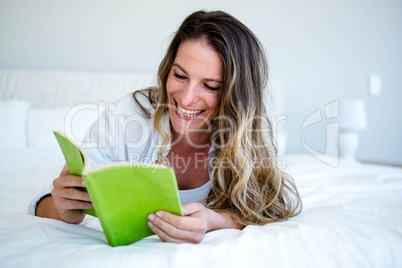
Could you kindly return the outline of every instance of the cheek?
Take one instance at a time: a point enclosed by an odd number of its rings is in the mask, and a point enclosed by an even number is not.
[[[217,113],[218,113],[220,103],[220,99],[219,96],[213,96],[215,97],[211,98],[211,100],[209,104],[209,105],[211,108],[212,109]]]
[[[177,84],[179,84],[173,79],[171,79],[170,76],[167,80],[166,86],[166,90],[169,97],[170,94],[173,94],[174,92],[178,91],[178,87],[179,88]]]

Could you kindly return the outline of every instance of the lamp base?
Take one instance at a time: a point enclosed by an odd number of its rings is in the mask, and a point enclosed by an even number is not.
[[[339,151],[339,155],[342,159],[351,161],[355,161],[355,156],[358,144],[358,136],[357,132],[353,131],[341,131],[339,134],[339,141],[338,145]]]

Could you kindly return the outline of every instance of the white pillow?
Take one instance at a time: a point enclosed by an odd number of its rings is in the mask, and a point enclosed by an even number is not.
[[[1,128],[0,135],[0,150],[19,149],[26,148],[27,145],[26,128],[27,113],[31,105],[29,102],[21,100],[8,100],[4,101],[0,101],[0,124]]]
[[[89,109],[84,107],[77,106],[72,107],[54,108],[31,109],[28,115],[28,143],[30,148],[59,148],[58,144],[54,136],[53,131],[61,131],[79,143],[83,140],[87,130],[92,123],[98,118],[98,110]]]
[[[42,109],[31,109],[28,114],[28,143],[29,147],[34,148],[57,148],[58,144],[53,134],[54,129],[55,130],[64,132],[64,121],[65,115],[69,108],[44,108]]]

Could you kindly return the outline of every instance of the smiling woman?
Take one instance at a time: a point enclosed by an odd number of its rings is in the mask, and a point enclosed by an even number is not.
[[[164,137],[164,144],[158,155],[160,159],[164,158],[161,152],[173,141],[172,152],[177,148],[186,148],[185,152],[192,151],[196,148],[204,148],[198,145],[212,145],[212,152],[209,159],[204,157],[205,161],[210,161],[210,177],[212,187],[206,199],[206,206],[214,211],[222,212],[229,216],[228,222],[234,222],[238,226],[245,226],[249,224],[262,224],[283,220],[296,215],[301,212],[301,201],[291,177],[281,171],[277,166],[276,151],[272,138],[272,130],[263,101],[263,91],[268,78],[265,54],[259,41],[247,27],[229,14],[220,11],[214,12],[198,11],[187,17],[175,35],[160,66],[158,74],[159,87],[146,92],[137,92],[148,96],[151,102],[155,104],[155,112],[152,116],[155,129]],[[173,140],[160,126],[160,120],[165,112],[169,113]],[[185,153],[181,155],[187,159],[192,156]],[[187,144],[193,144],[189,150]],[[189,173],[187,180],[193,176]]]
[[[136,154],[138,162],[152,160],[170,165],[175,171],[184,216],[179,216],[163,211],[150,214],[148,225],[163,241],[179,243],[186,242],[199,243],[206,232],[226,228],[240,229],[249,224],[262,224],[285,220],[301,212],[301,201],[292,179],[278,167],[271,125],[263,101],[263,96],[267,78],[267,66],[264,51],[257,38],[246,26],[230,15],[220,11],[210,12],[198,11],[187,17],[176,33],[159,68],[157,86],[136,92],[117,103],[114,111],[106,111],[107,119],[116,116],[138,121],[142,128],[130,126],[124,121],[117,132],[110,120],[106,124],[106,130],[103,134],[99,132],[100,122],[93,124],[87,133],[84,143],[106,139],[105,145],[85,150],[91,164],[123,160],[129,161],[131,155]],[[75,189],[83,186],[81,177],[71,176],[66,167],[47,192],[34,201],[32,206],[36,206],[36,215],[63,220],[72,223],[80,223],[84,217],[80,210],[92,207],[88,194]],[[133,147],[129,140],[145,140],[141,146]]]

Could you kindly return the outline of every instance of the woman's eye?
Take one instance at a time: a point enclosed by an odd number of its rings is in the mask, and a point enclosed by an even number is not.
[[[174,73],[174,76],[177,78],[182,80],[186,78],[185,77],[180,75],[176,73]]]
[[[217,91],[221,88],[219,87],[212,87],[206,84],[203,85],[208,89],[212,91]]]

